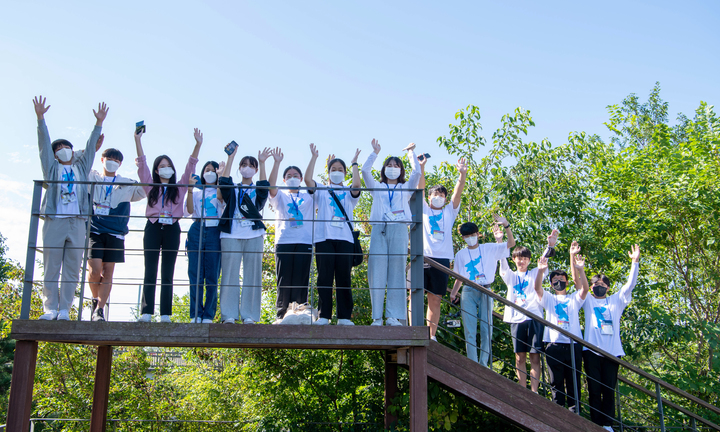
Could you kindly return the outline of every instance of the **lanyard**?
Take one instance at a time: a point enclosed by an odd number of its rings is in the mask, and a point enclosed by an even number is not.
[[[165,200],[165,196],[166,188],[168,187],[163,187],[162,200],[162,208],[164,211]],[[172,212],[172,203],[170,203],[170,212]]]
[[[388,190],[388,194],[389,200],[390,210],[392,210],[392,201],[394,197],[395,190],[398,184],[395,184],[395,185],[392,192],[389,190],[389,187],[387,183],[383,183],[386,187]],[[402,196],[402,192],[401,190],[401,194]]]
[[[245,187],[246,186],[240,186],[239,190],[238,191],[238,201],[237,205],[238,209],[240,208],[241,204],[245,194],[246,194]],[[253,185],[252,181],[249,186],[253,186]]]
[[[289,195],[291,199],[293,207],[294,207],[296,214],[299,218],[300,215],[300,212],[299,207],[297,203],[295,197],[294,199],[291,192]],[[299,191],[296,195],[297,198],[299,198]]]
[[[68,184],[67,187],[68,193],[72,193],[73,186],[72,182],[75,180],[75,176],[74,172],[72,168],[68,169],[64,167],[63,170],[63,180],[67,180]]]
[[[108,197],[112,192],[112,185],[108,185],[110,186],[106,186],[105,191],[105,196],[103,200],[103,202],[107,202],[108,201]],[[114,183],[117,177],[115,176],[114,175],[112,183]],[[164,198],[164,195],[163,196]]]

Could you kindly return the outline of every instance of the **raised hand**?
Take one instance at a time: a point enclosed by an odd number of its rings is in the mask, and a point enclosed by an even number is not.
[[[315,145],[313,144],[315,143],[311,143],[310,146],[310,150],[313,157],[317,158],[319,155],[319,151]]]
[[[553,229],[551,233],[547,238],[548,245],[551,247],[555,247],[556,243],[557,245],[557,240],[559,236],[559,230],[555,229]]]
[[[230,157],[234,158],[237,153],[237,152],[239,148],[239,144],[237,147],[236,145],[233,151],[229,156]],[[229,149],[232,143],[228,143],[225,147],[226,150]]]
[[[456,166],[461,175],[462,174],[467,174],[468,168],[467,163],[465,158],[463,156],[458,162]]]
[[[573,264],[575,268],[580,269],[584,269],[585,265],[585,257],[579,254],[575,256]]]
[[[94,109],[93,112],[97,120],[96,123],[97,126],[101,126],[105,119],[109,110],[109,107],[103,102],[98,104],[98,108],[97,113]]]
[[[422,159],[418,158],[418,162],[420,166],[422,171],[424,172],[425,165],[427,164],[428,160],[428,158],[423,157]]]
[[[537,265],[538,271],[542,272],[546,270],[548,267],[548,259],[545,257],[543,257],[538,260],[538,267]]]
[[[197,145],[202,145],[203,141],[203,135],[201,131],[197,128],[194,128],[194,137],[196,141]]]
[[[260,163],[264,163],[270,156],[272,152],[271,153],[271,149],[266,147],[261,151],[258,152],[258,158],[257,158]]]
[[[352,160],[351,159],[351,164],[354,164],[358,162],[358,158],[361,152],[361,150],[357,148],[354,156]]]
[[[415,143],[410,143],[402,150],[405,151],[410,151],[415,149],[416,145]]]
[[[379,140],[373,139],[371,142],[371,143],[374,153],[379,154],[381,147],[378,141]]]
[[[502,243],[505,234],[503,229],[498,225],[494,225],[493,228],[493,234],[497,243]]]
[[[635,244],[628,253],[629,257],[631,258],[632,262],[637,263],[639,262],[640,254],[640,249],[639,245]]]
[[[46,100],[47,99],[40,96],[33,98],[34,107],[38,120],[44,119],[44,115],[49,109],[51,105],[45,106]]]
[[[573,255],[577,255],[580,251],[581,250],[580,246],[577,241],[573,241],[570,248],[569,252],[571,256]]]
[[[284,155],[279,147],[276,147],[276,148],[270,151],[270,153],[274,159],[275,163],[278,163],[282,161],[284,157]]]
[[[217,170],[218,175],[219,175],[224,172],[224,169],[226,165],[225,161],[221,161]]]
[[[494,213],[493,216],[494,219],[496,224],[505,227],[509,226],[509,223],[505,217],[501,216],[496,213]]]
[[[101,134],[98,139],[96,145],[96,154],[100,149],[104,141],[104,134]]]

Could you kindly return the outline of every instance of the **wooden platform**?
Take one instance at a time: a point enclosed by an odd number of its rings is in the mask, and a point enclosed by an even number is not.
[[[386,350],[407,347],[423,347],[429,344],[429,327],[386,326],[282,325],[209,324],[112,322],[13,320],[10,339],[105,346],[199,347],[240,348],[334,349]]]

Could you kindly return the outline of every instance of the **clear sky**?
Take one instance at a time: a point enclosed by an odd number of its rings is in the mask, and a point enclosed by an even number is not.
[[[127,158],[118,173],[135,178],[133,135],[135,121],[146,121],[145,149],[150,158],[165,152],[181,167],[193,148],[193,127],[200,127],[206,137],[199,162],[224,159],[223,146],[232,139],[241,144],[241,153],[254,154],[263,146],[281,146],[288,162],[304,167],[309,158],[308,143],[317,143],[323,157],[332,152],[349,161],[359,146],[363,162],[371,150],[370,139],[378,138],[383,147],[381,157],[398,153],[409,141],[433,155],[432,163],[448,159],[434,141],[446,132],[455,112],[471,103],[480,107],[486,136],[490,137],[504,114],[520,106],[530,110],[537,125],[528,138],[562,144],[570,131],[583,131],[605,135],[606,108],[633,92],[644,98],[659,80],[673,117],[680,111],[690,115],[702,100],[715,105],[720,98],[717,82],[720,5],[717,1],[505,2],[476,1],[460,2],[319,2],[315,1],[259,2],[64,2],[5,2],[0,19],[0,117],[4,132],[0,137],[1,189],[0,233],[8,238],[9,256],[24,264],[32,180],[41,178],[32,97],[42,93],[52,106],[46,117],[52,139],[65,138],[82,148],[93,125],[92,108],[104,100],[111,108],[104,126],[105,147],[118,147]],[[119,267],[115,274],[142,274],[140,261]],[[185,272],[184,258],[178,258],[177,277]],[[142,214],[145,202],[135,205],[133,213]],[[127,246],[141,245],[140,233]]]

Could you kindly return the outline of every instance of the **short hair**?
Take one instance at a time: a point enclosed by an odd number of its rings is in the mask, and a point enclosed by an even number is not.
[[[345,163],[342,159],[338,158],[334,158],[334,159],[329,160],[327,164],[327,169],[328,173],[329,173],[332,166],[334,164],[337,162],[339,162],[342,166],[344,171],[347,173],[347,168]]]
[[[401,171],[399,176],[396,181],[400,184],[404,184],[406,182],[405,175],[405,169],[404,164],[400,158],[393,156],[389,156],[385,161],[381,169],[381,183],[387,183],[388,179],[385,174],[385,169],[391,161],[395,161],[399,166]]]
[[[109,158],[117,160],[121,162],[123,161],[123,154],[118,150],[114,148],[108,148],[103,151],[103,152],[101,156],[105,158]]]
[[[288,172],[289,171],[293,169],[297,171],[300,175],[302,177],[303,175],[301,170],[297,166],[293,166],[291,165],[286,168],[283,173],[283,180]]]
[[[248,162],[249,165],[256,169],[258,169],[259,165],[258,161],[255,157],[251,156],[245,156],[239,161],[239,166],[243,166],[243,163]]]
[[[470,235],[480,232],[479,231],[478,227],[475,223],[469,222],[468,222],[461,224],[458,230],[461,236]]]
[[[533,258],[529,249],[523,246],[518,246],[513,250],[512,254],[512,258],[521,257],[522,257]]]
[[[565,277],[566,280],[568,280],[568,277],[566,272],[562,270],[554,270],[550,273],[549,278],[549,280],[552,281],[555,276],[561,276]]]
[[[591,278],[590,284],[591,286],[595,284],[596,282],[601,281],[605,283],[609,288],[610,286],[610,281],[608,277],[606,275],[602,274],[597,274]]]
[[[434,185],[427,190],[428,196],[432,195],[433,194],[444,194],[446,198],[448,195],[448,190],[442,185]]]
[[[65,139],[58,139],[54,141],[53,141],[51,145],[51,147],[54,154],[60,146],[68,145],[72,150],[73,146],[72,143]]]

